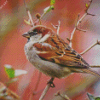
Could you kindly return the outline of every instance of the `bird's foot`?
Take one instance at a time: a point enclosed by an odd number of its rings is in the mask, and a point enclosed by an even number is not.
[[[53,88],[55,87],[55,84],[53,82],[54,78],[52,78],[46,83],[51,85],[49,86]]]

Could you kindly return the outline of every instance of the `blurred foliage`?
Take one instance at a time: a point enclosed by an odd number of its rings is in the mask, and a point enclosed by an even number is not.
[[[9,78],[14,78],[15,76],[15,70],[10,66],[12,65],[5,65],[5,71],[7,74]]]
[[[100,97],[94,97],[92,94],[88,93],[87,93],[89,100],[100,100]]]
[[[27,71],[18,69],[14,70],[11,65],[6,64],[5,67],[5,71],[7,74],[9,78],[14,78],[21,75],[26,74],[27,74]]]
[[[55,0],[51,0],[50,3],[50,5],[54,5],[55,4]]]

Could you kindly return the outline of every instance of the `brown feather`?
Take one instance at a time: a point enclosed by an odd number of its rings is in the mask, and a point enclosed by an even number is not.
[[[35,42],[34,47],[36,47],[37,51],[40,51],[38,54],[41,59],[46,60],[53,62],[54,62],[63,66],[76,68],[88,68],[89,66],[85,61],[75,50],[71,49],[67,43],[55,34],[52,34],[45,42],[45,43],[49,44],[45,46],[45,45],[42,44],[44,43],[36,43]],[[41,52],[44,51],[46,52]],[[78,58],[77,56],[78,54]]]

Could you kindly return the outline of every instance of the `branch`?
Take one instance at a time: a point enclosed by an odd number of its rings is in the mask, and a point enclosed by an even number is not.
[[[33,95],[35,95],[37,90],[38,86],[39,85],[42,74],[42,72],[39,72],[38,78],[35,88],[33,92]]]
[[[56,95],[55,93],[55,96],[59,96],[63,99],[66,100],[70,100],[68,96],[67,95],[63,95],[59,92],[58,91]]]
[[[77,30],[81,31],[86,32],[86,31],[78,28],[79,23],[81,23],[81,22],[85,17],[87,15],[96,16],[93,14],[91,14],[87,12],[90,7],[90,6],[92,2],[92,0],[88,1],[90,2],[88,6],[87,4],[86,7],[85,13],[79,20],[80,15],[78,15],[77,23],[76,24],[71,34],[71,36],[69,40],[70,40],[69,43],[70,47],[72,47],[72,41],[75,31]]]
[[[50,87],[52,87],[52,88],[56,86],[53,84],[53,82],[54,78],[51,78],[47,84],[47,85],[42,93],[40,98],[39,99],[39,100],[43,100],[43,99],[45,96]]]
[[[19,100],[20,99],[18,95],[9,89],[1,82],[0,83],[0,100],[8,100],[8,98],[11,100]]]
[[[60,23],[62,22],[58,21],[58,25],[53,25],[51,22],[51,24],[53,27],[54,28],[57,30],[57,35],[59,35],[60,25]]]
[[[25,20],[26,25],[28,23],[30,23],[31,26],[34,27],[34,25],[33,21],[32,16],[26,4],[25,0],[24,1],[24,2],[28,16],[29,16],[29,20],[27,21]]]
[[[7,0],[3,3],[4,4],[0,6],[0,10],[6,5],[8,1]]]
[[[79,54],[83,55],[84,54],[92,48],[97,45],[100,45],[100,40],[99,42],[98,40],[94,43],[84,51],[81,53]]]

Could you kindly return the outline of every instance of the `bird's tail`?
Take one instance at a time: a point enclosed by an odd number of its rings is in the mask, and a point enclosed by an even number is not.
[[[100,74],[99,74],[95,71],[89,68],[90,69],[82,69],[83,72],[89,74],[91,74],[98,77],[99,78],[100,78]]]

